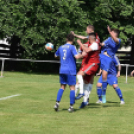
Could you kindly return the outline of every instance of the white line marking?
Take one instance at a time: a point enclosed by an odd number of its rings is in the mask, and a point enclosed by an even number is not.
[[[0,98],[0,100],[4,100],[12,98],[17,96],[21,96],[21,94],[17,94],[15,95],[9,96]]]

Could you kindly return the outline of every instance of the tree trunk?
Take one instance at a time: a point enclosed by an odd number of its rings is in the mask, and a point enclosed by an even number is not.
[[[131,52],[131,57],[130,64],[133,65],[134,65],[134,37],[133,35],[132,39]]]
[[[20,41],[20,40],[17,36],[13,36],[11,39],[10,44],[11,42],[10,53],[10,58],[17,58],[17,52]],[[10,61],[9,66],[10,64],[10,70],[16,70],[17,62],[15,61]]]

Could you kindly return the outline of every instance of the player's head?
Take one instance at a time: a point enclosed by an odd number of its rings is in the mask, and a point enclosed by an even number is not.
[[[68,42],[72,42],[73,44],[74,40],[74,35],[70,33],[70,34],[67,35],[66,39]]]
[[[96,41],[96,34],[93,32],[89,34],[89,38],[88,38],[90,42],[95,41]]]
[[[88,25],[86,31],[87,34],[89,34],[93,32],[94,32],[95,29],[93,25]]]
[[[120,33],[118,29],[111,29],[111,30],[114,35],[114,36],[118,37]]]

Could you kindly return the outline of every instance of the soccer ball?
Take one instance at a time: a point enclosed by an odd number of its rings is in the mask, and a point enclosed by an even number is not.
[[[45,46],[45,49],[49,51],[52,51],[54,47],[55,46],[51,43],[47,43]]]

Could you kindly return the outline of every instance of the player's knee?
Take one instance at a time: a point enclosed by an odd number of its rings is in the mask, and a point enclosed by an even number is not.
[[[66,85],[61,84],[61,89],[65,90],[66,86]]]
[[[75,90],[75,85],[73,85],[68,87],[70,87],[70,90]]]
[[[98,87],[102,87],[102,83],[97,83],[96,87],[97,86]]]
[[[119,88],[117,84],[114,84],[113,87],[115,89]]]
[[[84,76],[84,72],[83,71],[79,71],[77,74],[77,75],[81,75]]]

